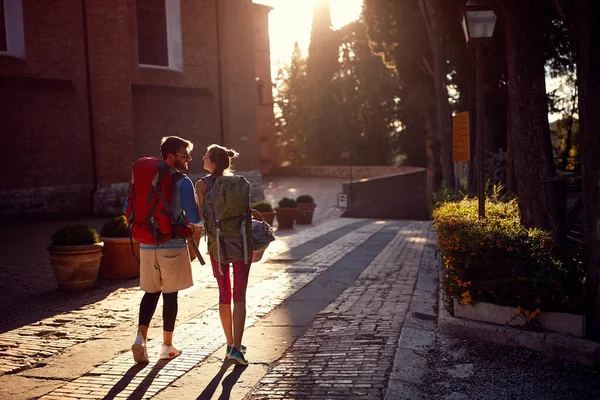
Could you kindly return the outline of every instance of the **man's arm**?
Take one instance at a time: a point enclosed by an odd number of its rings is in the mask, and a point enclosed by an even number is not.
[[[188,220],[194,225],[198,226],[203,225],[199,212],[193,185],[192,181],[189,177],[185,176],[181,181],[180,190],[180,194],[182,206]]]

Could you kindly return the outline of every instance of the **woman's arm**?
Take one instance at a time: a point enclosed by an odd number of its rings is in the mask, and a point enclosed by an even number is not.
[[[203,204],[205,195],[207,190],[207,186],[203,180],[201,179],[196,182],[195,189],[196,194],[197,198],[199,214],[202,220],[205,222],[203,214]]]

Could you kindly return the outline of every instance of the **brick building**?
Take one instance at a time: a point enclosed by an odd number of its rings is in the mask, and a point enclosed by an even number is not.
[[[159,141],[162,136],[173,134],[190,139],[195,143],[194,160],[190,164],[190,176],[203,175],[201,158],[208,143],[220,143],[240,151],[236,169],[259,181],[262,152],[257,127],[262,126],[257,120],[257,82],[271,82],[261,69],[259,80],[255,70],[254,15],[258,7],[249,0],[62,0],[56,1],[0,0],[0,132],[5,161],[15,172],[5,174],[0,182],[0,214],[81,213],[111,214],[120,208],[133,161],[140,156],[159,155]],[[261,42],[260,54],[268,53],[268,40]],[[273,101],[265,83],[265,103]],[[272,107],[259,106],[265,115],[272,114]]]
[[[270,48],[268,24],[268,16],[272,8],[264,5],[254,4],[255,62],[258,107],[257,114],[259,149],[260,170],[262,174],[269,174],[273,168],[279,165],[278,160],[278,154],[276,146],[276,130],[273,109],[273,100],[271,74],[271,65]]]

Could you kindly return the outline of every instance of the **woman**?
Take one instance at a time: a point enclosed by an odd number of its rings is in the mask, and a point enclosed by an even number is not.
[[[239,365],[247,366],[248,362],[244,355],[246,348],[241,344],[245,324],[246,310],[245,297],[251,260],[246,264],[242,261],[232,262],[234,282],[233,289],[233,297],[229,268],[230,264],[219,263],[211,253],[210,257],[214,275],[217,280],[219,291],[219,315],[227,343],[226,359],[230,359]],[[238,157],[238,152],[212,143],[207,149],[204,159],[204,169],[211,174],[196,182],[196,188],[200,213],[204,221],[206,217],[203,212],[204,199],[207,192],[219,176],[232,175],[232,168],[231,159]],[[208,230],[209,226],[205,225],[209,243],[209,249],[213,248],[216,240],[214,233]],[[234,304],[233,311],[231,306],[232,296]]]

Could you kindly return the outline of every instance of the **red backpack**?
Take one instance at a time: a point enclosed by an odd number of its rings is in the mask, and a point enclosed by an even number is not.
[[[171,203],[173,195],[173,189],[176,182],[185,176],[181,173],[171,173],[171,168],[165,161],[152,157],[145,157],[137,160],[132,169],[132,177],[128,191],[126,214],[130,228],[130,235],[132,239],[144,244],[159,245],[174,237],[184,237],[188,239],[201,264],[205,264],[193,236],[193,232],[186,217],[182,214],[177,219],[177,225],[173,225]]]
[[[131,229],[131,235],[134,240],[144,244],[162,244],[173,236],[173,227],[171,221],[171,202],[173,190],[173,177],[170,171],[170,166],[163,160],[152,157],[145,157],[137,160],[133,167],[131,181],[129,186],[126,213]]]

